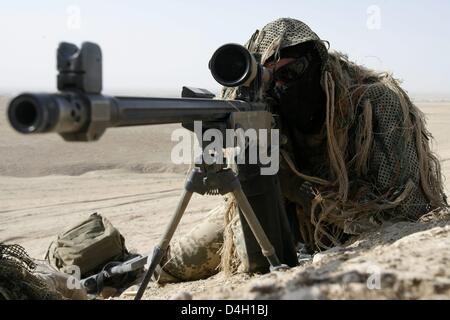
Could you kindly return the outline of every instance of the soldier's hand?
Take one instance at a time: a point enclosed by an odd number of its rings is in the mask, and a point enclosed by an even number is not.
[[[284,197],[285,197],[290,201],[301,205],[305,207],[309,207],[311,203],[315,196],[314,193],[313,186],[310,182],[306,181],[299,177],[286,170],[280,170],[279,175],[282,192]]]

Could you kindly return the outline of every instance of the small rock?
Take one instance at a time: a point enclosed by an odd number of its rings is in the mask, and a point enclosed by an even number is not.
[[[450,290],[450,283],[438,283],[434,284],[434,289],[435,293],[440,294],[447,294]]]
[[[320,288],[314,287],[306,287],[304,288],[292,289],[283,294],[280,298],[282,300],[318,300],[323,299],[323,298],[319,289]]]
[[[251,292],[255,292],[263,294],[267,294],[275,292],[278,288],[278,287],[275,282],[269,281],[265,281],[267,282],[257,283],[253,284],[250,288],[249,291]]]
[[[319,264],[324,261],[324,260],[326,256],[326,255],[322,253],[317,253],[319,254],[314,255],[313,260],[313,264]]]
[[[192,295],[188,292],[180,292],[171,297],[170,300],[193,300],[193,299]]]
[[[137,293],[139,288],[139,285],[133,285],[125,290],[120,296],[122,298],[124,298],[136,296]]]
[[[117,293],[117,289],[112,287],[104,287],[100,294],[102,298],[106,299],[111,297],[115,295]]]
[[[346,273],[345,272],[342,276],[341,281],[343,284],[355,283],[359,283],[364,282],[364,276],[362,275],[357,271],[351,271]]]

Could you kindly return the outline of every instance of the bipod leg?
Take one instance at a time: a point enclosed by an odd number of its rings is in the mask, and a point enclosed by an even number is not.
[[[159,243],[154,249],[151,262],[149,267],[139,288],[134,300],[139,300],[141,299],[156,268],[160,263],[162,259],[165,255],[169,246],[171,240],[177,228],[193,194],[194,193],[185,189],[184,190],[175,212],[162,238]]]
[[[261,249],[262,253],[267,259],[270,265],[270,271],[276,271],[289,268],[286,266],[281,264],[276,254],[275,250],[262,227],[247,198],[241,187],[240,186],[232,191],[239,207],[254,235]]]

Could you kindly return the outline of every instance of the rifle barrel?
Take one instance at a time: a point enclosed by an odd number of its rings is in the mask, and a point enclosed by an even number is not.
[[[115,98],[118,114],[116,119],[115,126],[126,126],[154,124],[164,124],[195,121],[193,120],[211,121],[222,120],[227,118],[231,112],[242,111],[248,111],[250,107],[248,103],[235,100],[231,101],[206,99],[178,98],[142,98],[119,97]]]
[[[196,120],[201,121],[216,121],[225,120],[232,112],[241,111],[250,111],[254,106],[246,102],[237,100],[224,100],[181,98],[152,98],[130,97],[116,97],[93,94],[88,94],[73,92],[65,92],[54,94],[40,94],[28,93],[22,94],[13,99],[8,107],[8,118],[14,129],[25,134],[32,134],[50,132],[60,133],[66,140],[85,141],[96,140],[102,135],[106,128],[112,127],[180,123],[188,123]]]

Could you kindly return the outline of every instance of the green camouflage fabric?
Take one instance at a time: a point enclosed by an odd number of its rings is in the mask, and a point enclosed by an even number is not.
[[[118,229],[114,227],[108,219],[95,212],[82,221],[70,227],[59,234],[49,247],[47,252],[46,257],[50,264],[60,271],[65,272],[70,274],[73,266],[77,266],[80,270],[82,277],[86,276],[101,269],[107,263],[111,261],[123,261],[128,252],[125,246],[125,241]]]
[[[186,235],[172,241],[167,254],[161,264],[162,269],[164,273],[160,270],[157,278],[159,283],[183,281],[191,281],[206,278],[217,273],[221,258],[220,254],[220,250],[223,244],[224,219],[224,215],[226,204],[223,203],[211,211],[203,221]]]

